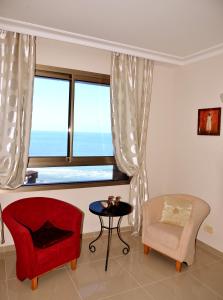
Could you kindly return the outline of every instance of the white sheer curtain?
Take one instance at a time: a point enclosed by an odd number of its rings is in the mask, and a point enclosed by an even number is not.
[[[148,121],[150,106],[152,85],[153,69],[153,61],[123,54],[113,53],[112,58],[111,81],[111,99],[112,123],[113,143],[115,151],[115,157],[119,169],[128,175],[132,177],[130,185],[130,202],[134,208],[133,212],[129,218],[130,225],[132,225],[134,233],[139,233],[141,226],[141,207],[143,203],[148,200],[148,185],[146,167],[146,146]]]
[[[35,66],[35,37],[27,35],[0,30],[0,188],[4,188],[13,189],[19,187],[24,181],[27,164],[31,124],[32,104],[33,82]]]
[[[5,241],[4,236],[4,226],[2,218],[2,212],[1,203],[0,206],[0,235],[1,237],[0,242],[2,245]]]

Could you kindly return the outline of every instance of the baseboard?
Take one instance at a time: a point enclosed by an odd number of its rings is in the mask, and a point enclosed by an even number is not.
[[[5,245],[7,246],[2,245],[0,248],[0,253],[11,252],[11,251],[15,251],[15,246],[13,245]]]
[[[196,242],[197,246],[198,244],[199,246],[200,247],[207,250],[208,251],[214,254],[215,255],[222,257],[223,257],[223,252],[220,251],[201,241],[197,239]]]

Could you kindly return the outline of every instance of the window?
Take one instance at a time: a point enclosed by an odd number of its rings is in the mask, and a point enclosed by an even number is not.
[[[69,92],[70,86],[69,80],[65,80],[40,77],[35,77],[34,84],[33,109],[32,120],[31,138],[29,153],[30,157],[41,156],[66,156],[67,152],[68,134],[67,136],[68,122]]]
[[[74,121],[74,128],[73,155],[76,156],[113,156],[113,150],[111,130],[110,105],[110,89],[108,85],[96,84],[87,82],[77,81],[75,83]]]
[[[128,177],[117,170],[113,154],[111,126],[110,99],[110,79],[108,75],[42,66],[37,66],[34,87],[32,123],[29,156],[29,161],[25,185],[42,184],[79,183],[94,182],[117,181],[128,180]]]

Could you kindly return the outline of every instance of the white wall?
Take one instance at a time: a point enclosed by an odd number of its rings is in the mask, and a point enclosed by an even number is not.
[[[147,159],[149,183],[150,198],[162,194],[171,193],[172,191],[170,187],[172,180],[172,166],[174,158],[175,144],[175,136],[174,119],[176,114],[175,111],[175,83],[176,77],[179,67],[159,63],[155,63],[154,71],[152,97],[150,110],[147,145]]]
[[[46,65],[66,68],[93,72],[106,74],[110,74],[110,52],[102,50],[59,41],[41,38],[38,38],[37,41],[36,60],[37,64],[41,64]]]
[[[186,66],[178,70],[176,81],[175,117],[173,126],[175,138],[175,145],[171,185],[168,188],[174,192],[189,193],[200,197],[207,201],[211,207],[211,213],[206,220],[199,232],[198,238],[221,251],[223,251],[223,240],[222,236],[223,220],[222,214],[223,210],[223,131],[220,136],[203,136],[197,135],[198,108],[223,107],[219,96],[223,91],[223,55],[215,57]],[[213,226],[213,234],[208,233],[204,230],[206,224]]]
[[[172,117],[167,119],[166,114],[173,116],[172,105],[174,98],[174,76],[176,68],[169,65],[161,64],[156,64],[154,71],[154,81],[149,125],[148,152],[149,160],[148,160],[150,191],[151,195],[159,194],[167,191],[169,178],[169,166],[170,162],[169,158],[172,154],[171,148],[173,144],[172,125],[171,121]],[[56,41],[41,38],[37,38],[37,63],[60,67],[83,70],[101,73],[110,74],[110,53],[102,50]],[[97,217],[91,214],[88,210],[89,203],[95,200],[107,198],[108,195],[120,195],[124,201],[128,201],[129,186],[125,185],[121,186],[117,186],[63,190],[47,191],[25,192],[16,192],[10,193],[0,192],[0,198],[3,208],[11,202],[24,197],[37,196],[45,196],[54,197],[72,203],[80,208],[85,215],[83,232],[92,232],[99,229],[99,222]],[[10,234],[6,230],[6,245],[13,243]],[[123,226],[127,225],[127,218],[123,218]],[[168,139],[166,138],[168,132]]]

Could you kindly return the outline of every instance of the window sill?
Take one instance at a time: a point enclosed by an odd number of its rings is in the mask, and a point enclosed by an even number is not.
[[[5,193],[28,192],[34,191],[49,190],[71,189],[87,188],[96,187],[110,186],[117,185],[127,185],[130,183],[130,179],[125,179],[123,180],[108,180],[100,181],[82,182],[72,183],[42,184],[34,184],[24,185],[14,190],[5,190],[4,189]]]

